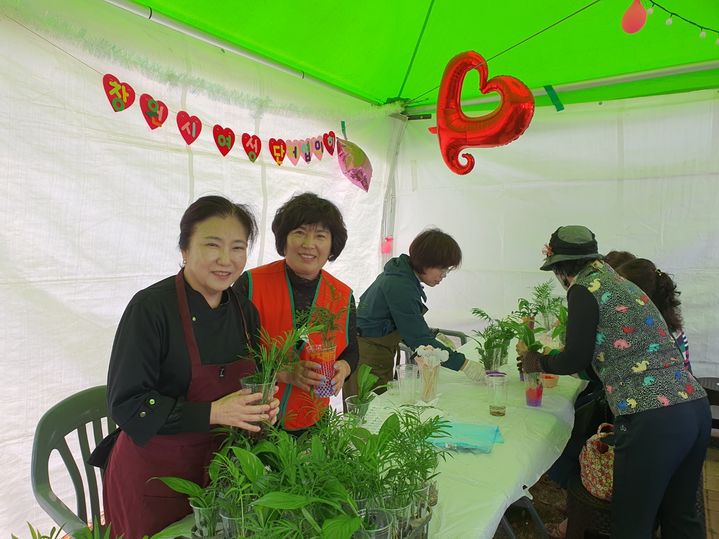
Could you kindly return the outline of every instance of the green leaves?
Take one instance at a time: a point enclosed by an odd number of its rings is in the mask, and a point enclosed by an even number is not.
[[[59,539],[62,527],[58,528],[53,527],[48,535],[43,534],[38,528],[34,528],[28,521],[27,525],[29,529],[31,538],[34,539]],[[11,535],[12,539],[18,539],[16,535]]]
[[[366,403],[372,400],[375,395],[373,392],[376,384],[379,379],[376,375],[372,373],[370,365],[362,364],[357,371],[357,388],[358,386],[357,398],[360,403]]]
[[[265,469],[260,459],[253,453],[243,448],[233,447],[232,452],[238,461],[243,472],[247,478],[252,483],[256,483],[265,473]]]
[[[321,539],[341,539],[350,538],[361,527],[362,521],[360,517],[347,515],[342,515],[325,520],[322,526]]]
[[[253,502],[253,505],[274,509],[285,510],[292,510],[300,508],[319,500],[316,498],[285,492],[270,492]]]
[[[190,497],[199,501],[203,499],[204,490],[200,485],[189,480],[177,477],[154,477],[150,480],[158,479],[165,483],[168,487],[177,492],[188,495]]]
[[[532,351],[541,351],[543,347],[541,343],[537,341],[536,335],[546,331],[551,333],[552,337],[562,337],[566,331],[566,317],[567,311],[562,297],[553,295],[553,281],[549,280],[534,287],[531,299],[519,298],[516,310],[505,317],[500,319],[493,318],[484,311],[477,308],[472,310],[473,314],[488,323],[484,330],[476,331],[477,352],[488,370],[492,354],[497,349],[508,350],[509,343],[514,337],[522,342]],[[542,327],[536,324],[537,316],[541,316]],[[554,327],[554,319],[559,321]]]

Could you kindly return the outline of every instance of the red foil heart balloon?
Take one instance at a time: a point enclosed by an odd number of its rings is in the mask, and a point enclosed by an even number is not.
[[[121,82],[118,78],[111,74],[105,74],[103,77],[103,86],[107,97],[114,111],[119,112],[127,109],[134,103],[135,97],[134,89],[127,82]]]
[[[488,80],[488,67],[482,56],[472,50],[455,56],[448,64],[442,77],[437,106],[437,126],[429,129],[433,133],[437,134],[443,158],[448,167],[457,174],[466,174],[474,168],[474,156],[463,152],[462,157],[466,159],[466,165],[459,162],[460,151],[469,147],[480,147],[485,148],[505,145],[515,140],[524,133],[531,121],[535,107],[533,94],[526,85],[514,77],[506,75],[496,76]],[[469,117],[462,112],[460,99],[463,81],[467,73],[476,68],[480,77],[479,89],[484,94],[496,91],[500,96],[500,103],[498,108],[486,115],[477,117]]]
[[[197,116],[192,116],[184,111],[179,111],[176,118],[178,128],[187,145],[191,145],[199,136],[202,129],[202,124],[200,120]]]
[[[162,126],[168,116],[168,110],[165,104],[161,100],[156,100],[148,94],[142,94],[140,98],[140,106],[143,116],[149,127],[153,130]]]
[[[227,155],[233,146],[235,141],[235,135],[231,128],[224,128],[217,123],[213,128],[213,137],[220,153],[224,156]]]

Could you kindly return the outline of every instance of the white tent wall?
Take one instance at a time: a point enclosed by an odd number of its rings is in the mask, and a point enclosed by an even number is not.
[[[472,332],[482,326],[471,314],[472,307],[480,307],[499,318],[515,308],[518,297],[530,297],[532,287],[554,276],[540,270],[542,248],[558,225],[583,224],[595,231],[601,253],[624,249],[654,261],[660,269],[673,275],[680,291],[692,365],[699,376],[719,375],[717,349],[719,252],[719,92],[709,91],[634,100],[570,106],[560,113],[548,108],[538,109],[528,130],[516,141],[504,147],[468,150],[477,158],[474,170],[464,177],[452,174],[441,159],[437,139],[426,130],[432,123],[425,121],[409,121],[401,146],[396,181],[395,253],[405,252],[414,236],[426,226],[436,226],[453,235],[463,249],[463,264],[435,289],[428,289],[429,325]],[[554,292],[564,294],[558,282]]]
[[[252,206],[259,220],[261,236],[249,255],[248,268],[279,258],[269,226],[276,208],[294,193],[309,190],[333,200],[342,209],[350,234],[344,253],[327,268],[357,290],[367,288],[380,264],[379,242],[389,157],[394,154],[402,122],[386,118],[393,110],[381,109],[228,53],[99,1],[81,0],[57,2],[0,0],[0,207],[0,279],[3,391],[0,408],[4,423],[0,454],[0,474],[3,478],[0,532],[25,535],[27,520],[48,531],[52,522],[36,505],[30,486],[30,455],[35,424],[50,406],[78,390],[104,383],[113,336],[124,307],[136,291],[177,271],[181,258],[177,248],[180,216],[188,204],[201,195],[219,193]],[[288,160],[278,168],[265,146],[257,162],[247,160],[239,140],[227,157],[220,156],[211,136],[214,123],[233,128],[238,138],[243,131],[257,134],[265,145],[270,137],[290,139],[317,136],[332,129],[339,134],[340,120],[346,120],[348,137],[369,155],[375,172],[368,194],[342,177],[335,155],[293,167]],[[103,92],[102,75],[109,72],[135,87],[136,103],[126,111],[114,113]],[[140,115],[139,96],[145,92],[165,102],[171,113],[162,128],[151,131]],[[175,115],[181,109],[198,116],[204,124],[200,138],[188,148],[177,130]],[[50,467],[55,489],[64,493],[72,492],[59,460]]]

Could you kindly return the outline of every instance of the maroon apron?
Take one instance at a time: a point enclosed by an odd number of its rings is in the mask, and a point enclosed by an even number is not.
[[[145,535],[154,534],[191,512],[186,495],[175,492],[159,480],[150,478],[162,476],[182,477],[204,486],[208,480],[206,469],[221,440],[218,435],[210,432],[155,435],[143,446],[138,446],[126,433],[121,432],[112,450],[104,478],[104,503],[106,518],[112,525],[112,536],[123,534],[125,539],[140,539]],[[252,360],[244,359],[221,365],[202,365],[191,322],[182,269],[176,277],[176,289],[184,336],[191,364],[191,380],[186,397],[187,401],[213,401],[240,389],[240,378],[255,371],[255,364]],[[240,307],[247,342],[250,343],[244,316]],[[230,300],[239,303],[232,290],[229,290]]]

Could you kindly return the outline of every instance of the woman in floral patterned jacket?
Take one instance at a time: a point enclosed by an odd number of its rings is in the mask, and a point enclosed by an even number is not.
[[[711,414],[705,392],[684,365],[684,360],[660,312],[643,291],[602,262],[594,234],[584,226],[563,226],[555,231],[545,249],[546,258],[541,270],[551,270],[567,290],[568,310],[566,347],[560,354],[550,356],[528,351],[522,358],[524,372],[575,373],[591,366],[603,384],[608,402],[615,416],[614,489],[612,503],[612,538],[649,538],[659,523],[663,537],[703,537],[702,526],[695,507],[696,491],[711,432]]]

